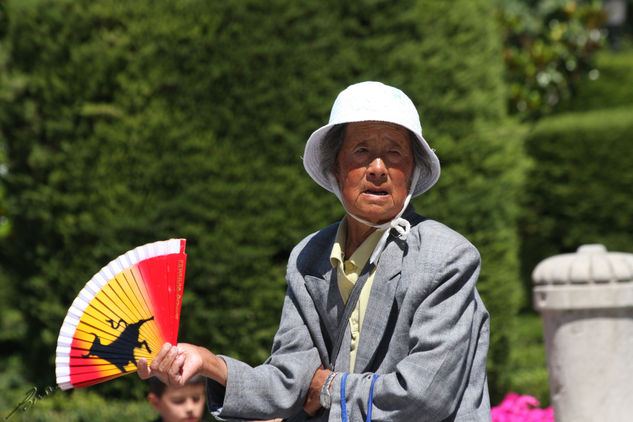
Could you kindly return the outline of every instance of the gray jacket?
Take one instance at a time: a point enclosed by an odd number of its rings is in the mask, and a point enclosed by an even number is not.
[[[438,222],[420,217],[410,206],[404,216],[411,222],[411,230],[405,242],[391,235],[379,260],[361,333],[354,373],[348,375],[344,394],[349,422],[365,421],[371,381],[374,373],[379,375],[374,387],[372,421],[490,421],[490,407],[487,387],[486,364],[489,336],[489,317],[475,287],[480,267],[480,256],[475,247],[459,234]],[[296,246],[290,256],[287,272],[288,285],[279,329],[274,338],[271,356],[263,365],[253,367],[224,355],[228,368],[228,382],[225,388],[212,381],[207,384],[208,404],[215,417],[225,419],[262,419],[281,417],[293,420],[341,421],[341,375],[335,378],[332,391],[332,408],[328,411],[323,410],[310,420],[302,410],[313,373],[322,364],[326,365],[344,307],[329,258],[338,227],[337,223],[307,237]],[[347,372],[349,365],[349,335],[346,335],[335,365],[335,371]]]

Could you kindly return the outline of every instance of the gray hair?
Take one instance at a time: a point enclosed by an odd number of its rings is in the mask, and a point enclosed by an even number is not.
[[[348,123],[336,124],[327,132],[322,143],[322,147],[320,152],[321,158],[321,168],[327,179],[329,173],[335,170],[337,163],[337,158],[345,137],[346,130]],[[428,177],[432,174],[431,166],[429,163],[429,159],[418,139],[414,133],[407,129],[412,147],[414,156],[414,163],[420,170],[419,178],[422,179]]]

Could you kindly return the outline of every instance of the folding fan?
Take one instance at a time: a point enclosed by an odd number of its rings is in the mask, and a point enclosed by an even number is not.
[[[150,362],[165,342],[176,343],[177,339],[186,263],[185,239],[169,239],[140,246],[120,256],[104,267],[89,280],[72,304],[65,318],[58,338],[56,354],[56,373],[57,383],[61,389],[81,388],[137,371],[137,361],[143,356]]]

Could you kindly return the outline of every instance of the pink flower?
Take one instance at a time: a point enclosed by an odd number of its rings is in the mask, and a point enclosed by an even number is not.
[[[539,402],[534,397],[527,395],[520,395],[516,393],[508,393],[500,404],[491,409],[491,416],[492,422],[554,422],[554,416],[553,409],[550,407],[543,409],[538,408]]]

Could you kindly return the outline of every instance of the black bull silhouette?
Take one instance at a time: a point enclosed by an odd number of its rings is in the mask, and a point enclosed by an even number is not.
[[[151,349],[145,340],[139,342],[139,335],[140,327],[146,322],[154,319],[153,315],[151,318],[140,320],[135,323],[129,324],[121,318],[116,325],[113,320],[107,320],[113,329],[118,329],[121,323],[126,324],[123,332],[112,342],[106,345],[102,344],[98,334],[92,333],[95,338],[90,349],[87,354],[81,356],[87,358],[94,356],[105,360],[116,366],[123,372],[127,372],[125,368],[130,362],[137,365],[134,355],[134,349],[144,346],[149,353],[151,353]]]

